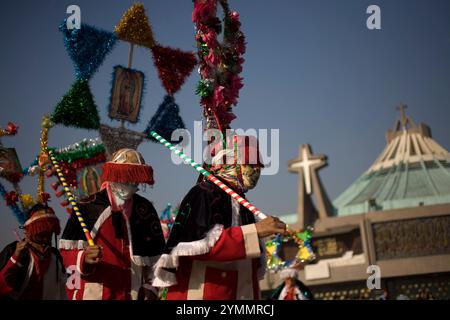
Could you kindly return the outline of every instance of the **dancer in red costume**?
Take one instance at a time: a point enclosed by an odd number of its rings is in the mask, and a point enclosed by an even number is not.
[[[265,262],[260,259],[265,257],[264,248],[260,242],[261,238],[277,233],[284,233],[286,225],[277,218],[272,217],[256,222],[253,214],[225,193],[211,181],[202,181],[192,188],[183,200],[163,254],[156,265],[154,285],[160,287],[168,287],[167,299],[171,300],[250,299],[260,299],[258,281],[265,273]],[[256,142],[250,143],[252,137],[236,137],[235,148],[231,146],[221,151],[214,157],[211,169],[218,178],[241,195],[256,186],[262,166]],[[223,164],[222,159],[228,156],[235,160],[230,164]]]
[[[153,275],[152,266],[161,254],[165,243],[158,215],[151,202],[136,193],[139,183],[154,184],[152,168],[145,164],[143,157],[137,151],[130,149],[122,149],[115,153],[112,160],[104,165],[102,190],[80,203],[79,207],[87,226],[96,245],[88,246],[82,230],[75,214],[73,213],[63,233],[60,243],[60,248],[66,267],[76,266],[76,272],[80,277],[80,281],[75,281],[67,288],[69,299],[82,300],[115,300],[156,299],[159,291],[151,285]]]

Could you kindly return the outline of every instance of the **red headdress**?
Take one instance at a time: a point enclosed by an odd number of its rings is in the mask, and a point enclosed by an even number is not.
[[[35,235],[44,232],[49,232],[54,234],[59,235],[61,230],[59,220],[56,215],[53,209],[43,204],[37,204],[30,209],[28,218],[24,224],[24,229],[28,235]]]
[[[145,162],[142,156],[138,151],[131,149],[121,149],[114,153],[111,161],[105,163],[103,167],[103,181],[106,182],[129,183],[145,183],[150,185],[154,185],[153,170],[151,166],[145,164]]]

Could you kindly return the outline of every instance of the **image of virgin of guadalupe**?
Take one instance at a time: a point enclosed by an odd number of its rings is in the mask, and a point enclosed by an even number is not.
[[[89,166],[81,169],[78,174],[78,178],[79,182],[78,184],[79,190],[79,194],[83,196],[89,196],[98,192],[100,189],[102,181],[101,180],[101,165],[95,166]]]
[[[118,66],[114,67],[114,75],[112,92],[110,106],[110,112],[109,117],[120,120],[125,120],[133,123],[137,122],[141,104],[141,100],[143,88],[144,76],[142,72]]]

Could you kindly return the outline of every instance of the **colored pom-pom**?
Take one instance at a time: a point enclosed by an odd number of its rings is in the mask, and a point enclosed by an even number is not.
[[[145,47],[152,48],[155,44],[152,30],[145,12],[144,4],[140,3],[136,3],[131,6],[124,14],[122,18],[114,30],[117,35],[121,40]]]
[[[100,119],[96,105],[88,83],[86,80],[77,80],[72,86],[68,93],[66,93],[56,107],[52,115],[52,121],[56,124],[62,124],[62,125],[88,129],[98,129],[100,125]]]
[[[33,196],[29,194],[22,194],[21,196],[20,194],[20,199],[23,206],[25,210],[27,210],[31,208],[35,203]]]
[[[52,169],[47,170],[45,171],[45,175],[48,179],[49,178],[54,175],[54,170]]]
[[[25,217],[25,213],[17,206],[18,205],[14,203],[8,206],[11,210],[16,218],[20,224],[24,224],[26,219]],[[0,183],[0,194],[6,201],[6,196],[8,193],[4,187],[3,184]]]
[[[65,200],[61,202],[60,201],[60,205],[63,207],[67,207],[69,205],[69,201],[67,199]]]
[[[5,130],[9,135],[13,135],[17,134],[18,130],[19,127],[13,123],[11,122],[9,122],[6,129]]]
[[[11,191],[11,192],[5,194],[4,199],[5,197],[6,205],[9,206],[16,205],[16,204],[19,199],[19,198],[16,192],[15,191]]]
[[[60,197],[64,195],[64,190],[59,190],[61,191],[58,191],[55,193],[56,197],[60,198]]]
[[[60,185],[60,182],[59,181],[55,181],[51,183],[51,185],[52,189],[56,191]]]

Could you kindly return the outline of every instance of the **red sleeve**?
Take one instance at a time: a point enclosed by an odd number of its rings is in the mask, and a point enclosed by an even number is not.
[[[260,246],[255,224],[249,224],[251,225],[236,226],[225,229],[221,232],[220,236],[208,253],[193,257],[194,259],[199,260],[224,261],[240,260],[242,259],[259,257],[261,253]]]
[[[65,250],[67,249],[60,249],[60,252],[63,258],[64,264],[66,268],[67,269],[71,269],[76,268],[77,271],[82,275],[84,275],[89,274],[93,272],[93,270],[87,270],[86,266],[84,262],[85,252],[84,250],[74,249]]]
[[[17,258],[14,254],[8,261],[4,268],[0,272],[0,296],[8,295],[13,292],[17,277],[17,271],[24,267],[17,260]]]

